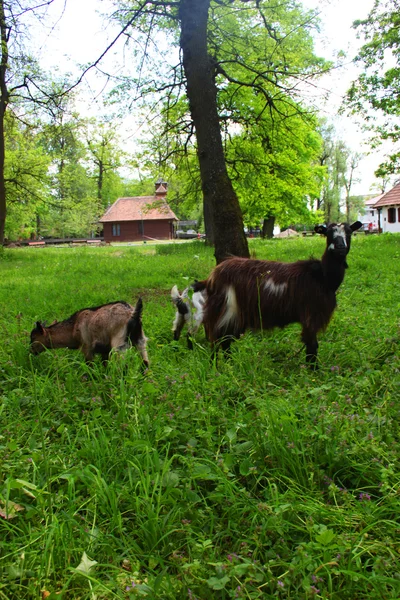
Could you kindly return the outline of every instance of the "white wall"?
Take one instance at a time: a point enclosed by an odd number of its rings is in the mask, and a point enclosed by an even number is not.
[[[368,223],[372,222],[374,228],[378,228],[378,210],[366,205],[365,208],[364,213],[358,216],[358,220],[359,220],[364,223]]]
[[[398,210],[400,207],[399,205],[393,206],[396,210],[396,223],[388,223],[388,208],[392,207],[382,207],[381,214],[381,225],[383,233],[389,232],[392,233],[400,233],[400,224],[398,216]]]

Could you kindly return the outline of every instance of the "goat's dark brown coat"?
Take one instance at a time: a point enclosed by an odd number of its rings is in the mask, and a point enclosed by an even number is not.
[[[351,233],[360,227],[362,223],[356,222],[351,226],[343,224],[332,224],[328,228],[319,227],[315,230],[327,236],[327,247],[321,260],[312,259],[289,263],[238,258],[231,258],[219,264],[202,284],[207,294],[204,316],[204,325],[208,338],[214,344],[219,343],[227,351],[233,338],[237,338],[248,329],[270,329],[274,327],[283,327],[291,323],[300,323],[302,327],[302,339],[306,347],[306,360],[314,364],[316,360],[318,346],[317,333],[326,329],[336,305],[336,291],[343,280],[347,266],[346,257],[350,249],[350,241]]]

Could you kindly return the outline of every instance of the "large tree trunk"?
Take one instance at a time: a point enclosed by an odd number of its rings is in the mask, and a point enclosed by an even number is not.
[[[207,25],[210,0],[180,0],[179,15],[181,23],[181,34],[180,43],[183,55],[183,62],[187,85],[187,93],[192,118],[195,126],[203,194],[205,219],[211,213],[215,247],[215,255],[217,263],[232,255],[236,256],[249,257],[248,246],[244,231],[242,215],[237,197],[227,173],[219,122],[217,104],[217,92],[213,62],[207,51]]]
[[[215,242],[212,211],[212,207],[204,201],[203,205],[204,225],[206,237],[206,243],[209,245],[214,246]]]
[[[4,237],[6,217],[6,200],[5,177],[4,169],[5,155],[4,120],[8,101],[8,92],[6,78],[8,63],[8,45],[7,28],[5,20],[4,5],[3,0],[0,0],[0,23],[1,45],[0,78],[0,245],[4,244]]]
[[[264,218],[262,230],[262,236],[263,238],[272,239],[273,237],[273,233],[275,222],[275,216],[270,216],[266,218]]]

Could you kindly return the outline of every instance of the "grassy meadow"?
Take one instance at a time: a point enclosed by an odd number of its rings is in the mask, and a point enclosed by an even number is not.
[[[173,283],[181,289],[195,278],[204,278],[214,265],[212,251],[199,242],[148,247],[55,248],[4,249],[0,258],[0,599],[122,599],[193,600],[253,598],[362,600],[400,598],[400,354],[400,236],[355,236],[345,279],[338,293],[338,307],[326,332],[319,337],[319,371],[306,369],[298,324],[271,332],[248,333],[233,346],[231,358],[213,363],[202,330],[192,353],[186,349],[186,340],[172,341],[171,330],[174,313],[169,294]],[[123,356],[113,356],[106,370],[99,361],[89,368],[78,351],[48,351],[35,358],[28,353],[29,334],[36,320],[62,320],[81,308],[123,299],[134,304],[140,294],[144,301],[143,326],[149,341],[150,372],[141,376],[139,355],[133,348]],[[257,257],[288,261],[322,255],[326,240],[320,237],[252,242],[251,250]]]

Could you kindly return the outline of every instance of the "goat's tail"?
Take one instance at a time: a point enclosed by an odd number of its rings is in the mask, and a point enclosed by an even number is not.
[[[202,292],[207,289],[207,280],[198,281],[196,280],[195,282],[191,284],[191,288],[192,288],[194,292]]]
[[[142,325],[142,317],[143,305],[142,298],[139,298],[137,302],[133,313],[127,324],[127,335],[133,345],[137,345],[139,339],[143,336]]]
[[[177,286],[175,284],[171,290],[171,298],[173,303],[176,307],[179,314],[185,315],[189,312],[189,308],[187,304],[184,300],[185,297],[187,297],[187,288],[180,294]]]
[[[140,297],[137,302],[133,313],[127,324],[127,336],[130,340],[133,346],[135,346],[140,352],[142,359],[142,365],[141,369],[144,373],[149,366],[149,361],[146,346],[147,340],[142,327],[142,317],[143,303]]]

